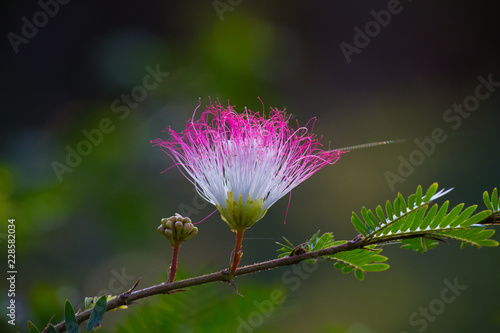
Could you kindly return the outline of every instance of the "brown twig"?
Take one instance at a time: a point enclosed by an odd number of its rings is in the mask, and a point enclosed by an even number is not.
[[[160,294],[169,294],[171,291],[218,281],[225,282],[228,278],[227,269],[220,271],[169,283],[163,283],[131,292],[124,293],[113,299],[107,302],[106,311],[109,311],[137,300]],[[280,258],[241,267],[235,271],[235,276],[245,275],[265,270],[269,270],[279,267],[297,264],[307,259],[312,259],[345,251],[353,250],[364,246],[364,240],[361,238],[356,238],[351,241],[340,245],[320,250],[293,256]],[[88,309],[77,314],[76,318],[79,325],[90,317],[92,309]],[[63,321],[54,326],[58,332],[62,332],[66,330],[66,323]],[[47,329],[42,332],[46,333]]]
[[[245,275],[265,270],[269,270],[283,266],[287,266],[297,264],[307,259],[313,259],[328,255],[332,255],[341,252],[350,251],[370,245],[378,244],[383,245],[384,243],[393,242],[404,239],[424,237],[427,235],[423,234],[405,235],[394,235],[388,237],[381,241],[374,239],[368,239],[359,234],[351,240],[339,245],[319,250],[291,256],[284,257],[241,267],[234,272],[234,276]],[[180,291],[186,288],[218,281],[223,282],[231,282],[228,278],[228,269],[169,283],[163,283],[132,292],[130,290],[107,302],[106,312],[112,310],[124,305],[130,304],[137,300],[160,294],[171,294],[176,291]],[[79,324],[88,319],[93,309],[89,309],[76,314],[77,323]],[[54,326],[59,333],[67,329],[64,321],[63,321]],[[42,332],[46,333],[47,329]]]

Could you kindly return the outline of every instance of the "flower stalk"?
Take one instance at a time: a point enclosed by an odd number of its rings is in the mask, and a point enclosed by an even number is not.
[[[230,281],[234,279],[235,274],[236,270],[237,269],[241,259],[243,252],[241,251],[242,247],[242,242],[245,229],[237,231],[236,232],[236,239],[235,244],[234,253],[231,265],[229,272],[229,279]]]
[[[161,219],[161,224],[158,228],[158,232],[165,236],[169,241],[173,250],[172,258],[169,275],[167,283],[173,283],[177,271],[179,252],[181,244],[195,236],[198,232],[198,228],[194,226],[189,218],[182,216],[176,212],[175,216]]]
[[[173,248],[172,262],[171,261],[169,276],[167,283],[171,283],[174,281],[177,270],[178,260],[179,250],[181,245],[180,243],[176,243],[172,248]]]

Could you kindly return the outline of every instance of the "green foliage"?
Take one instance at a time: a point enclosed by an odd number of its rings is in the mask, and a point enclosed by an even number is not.
[[[281,248],[276,251],[281,252],[278,256],[278,258],[280,258],[288,256],[297,255],[298,250],[301,246],[303,248],[305,252],[310,252],[310,246],[308,240],[304,243],[299,244],[298,246],[294,246],[288,239],[283,236],[284,241],[285,240],[286,244],[283,244],[279,242],[275,242],[275,244],[282,246]]]
[[[40,333],[39,329],[30,321],[28,321],[28,323],[29,333]]]
[[[89,318],[87,326],[87,331],[93,332],[101,326],[101,321],[106,311],[107,302],[117,296],[104,295],[98,298],[96,297],[85,297],[85,309],[93,309]],[[65,305],[65,313],[64,315],[68,333],[79,333],[79,328],[78,323],[76,319],[76,315],[72,306],[69,300],[66,300]],[[29,332],[34,333],[40,332],[35,325],[30,321],[28,322]],[[51,323],[48,328],[48,333],[53,333],[58,331],[54,327]],[[127,307],[122,305],[120,308]]]
[[[66,300],[65,307],[65,319],[68,333],[78,333],[79,331],[78,325],[75,314],[74,310],[69,300]]]
[[[104,295],[99,298],[95,304],[93,304],[93,309],[91,313],[91,315],[88,321],[87,328],[90,331],[95,329],[96,328],[100,327],[100,324],[106,310],[107,301],[107,297],[108,296]]]
[[[483,200],[487,208],[495,213],[500,213],[500,202],[498,194],[497,188],[494,188],[493,192],[492,190],[491,199],[487,191],[486,190],[483,194]]]
[[[29,333],[40,333],[40,330],[30,321],[28,321],[28,325]],[[55,327],[51,324],[49,324],[47,331],[49,333],[58,333],[58,332]]]
[[[421,253],[437,246],[440,239],[453,239],[462,242],[462,247],[467,245],[480,246],[498,246],[497,242],[489,239],[493,234],[494,230],[485,230],[483,223],[492,215],[492,210],[498,209],[498,195],[495,188],[490,202],[487,192],[482,196],[488,209],[472,215],[476,209],[476,205],[465,208],[463,203],[456,206],[449,210],[449,201],[444,202],[440,207],[436,204],[429,208],[430,202],[448,193],[451,189],[438,191],[438,183],[433,183],[424,195],[422,187],[418,186],[416,193],[409,196],[407,200],[399,193],[393,204],[387,200],[385,207],[385,213],[380,205],[376,207],[375,213],[363,207],[361,211],[361,219],[354,211],[351,219],[355,229],[366,238],[370,244],[398,241],[403,244],[402,248],[411,249]]]
[[[486,227],[489,225],[500,224],[500,203],[497,188],[490,194],[484,191],[483,200],[488,209],[475,214],[476,205],[466,207],[463,203],[451,208],[448,201],[430,206],[432,201],[448,193],[451,190],[438,190],[438,184],[434,182],[424,194],[421,186],[406,199],[399,193],[393,202],[387,201],[384,210],[379,204],[373,212],[365,207],[361,208],[361,217],[353,212],[352,223],[360,234],[351,241],[335,240],[333,234],[328,232],[321,235],[319,230],[306,241],[296,246],[284,237],[285,244],[276,242],[280,247],[278,257],[297,256],[310,252],[345,245],[340,252],[306,260],[312,262],[321,259],[333,262],[335,268],[340,270],[345,274],[353,272],[357,279],[363,280],[365,272],[384,271],[390,267],[385,262],[387,257],[380,255],[382,248],[376,246],[397,243],[403,248],[421,253],[434,248],[446,239],[460,241],[462,248],[468,245],[476,247],[486,246],[491,247],[500,245],[497,241],[490,239],[495,231]],[[282,302],[275,299],[285,297],[283,292],[277,288],[270,290],[259,285],[247,287],[242,293],[247,293],[252,296],[248,298],[235,297],[230,288],[226,294],[216,293],[213,288],[197,287],[195,292],[180,292],[160,298],[155,305],[139,309],[134,317],[130,317],[120,325],[118,332],[179,332],[234,331],[242,325],[251,314],[262,310],[262,302],[274,312]],[[106,309],[107,302],[117,296],[104,295],[99,298],[95,297],[85,298],[85,309],[93,309],[86,329],[93,331],[99,327]],[[65,301],[65,320],[69,333],[78,333],[79,329],[71,302]],[[29,333],[38,333],[38,329],[32,322],[28,322]],[[48,331],[55,332],[55,328],[50,324]]]
[[[369,271],[382,271],[388,269],[389,265],[379,263],[386,261],[386,257],[379,255],[382,249],[375,249],[375,244],[362,249],[357,249],[352,251],[342,252],[332,255],[323,256],[322,259],[326,259],[335,262],[334,267],[342,270],[343,273],[349,273],[354,271],[356,277],[360,280],[364,280],[364,272]],[[297,246],[295,246],[284,237],[287,244],[275,243],[283,247],[277,250],[280,252],[279,257],[292,256],[297,254],[298,249],[309,249],[305,252],[315,251],[339,245],[346,243],[346,241],[335,241],[332,233],[325,233],[319,237],[319,230],[307,241]],[[308,259],[308,261],[314,261],[317,259]]]
[[[418,186],[416,194],[412,194],[406,202],[404,197],[399,193],[392,205],[390,201],[386,202],[385,208],[386,216],[380,204],[375,210],[377,216],[370,210],[363,207],[361,213],[363,221],[354,211],[351,220],[354,226],[359,233],[368,238],[371,238],[395,234],[402,231],[411,230],[415,231],[421,224],[423,216],[430,202],[448,193],[451,189],[446,191],[441,189],[437,194],[438,184],[434,183],[429,188],[424,197],[421,186]],[[430,224],[426,222],[426,227]]]
[[[287,256],[292,256],[331,247],[336,245],[332,233],[325,233],[319,237],[320,231],[319,229],[310,239],[305,242],[295,246],[287,239],[283,237],[286,243],[286,244],[275,242],[278,245],[283,246],[276,251],[281,253],[277,256],[280,258]],[[314,262],[314,259],[308,259],[307,261],[311,263]]]
[[[58,333],[58,332],[55,327],[51,324],[50,324],[48,328],[47,333]]]
[[[470,245],[477,247],[486,246],[492,247],[500,244],[496,241],[489,238],[496,232],[486,228],[485,224],[496,224],[500,222],[498,193],[496,187],[490,197],[486,191],[482,197],[488,209],[472,215],[478,206],[474,205],[466,208],[463,203],[449,209],[449,201],[444,202],[441,206],[435,204],[429,208],[432,201],[448,193],[451,190],[438,190],[438,184],[434,182],[424,194],[421,185],[417,188],[416,193],[409,196],[407,200],[399,193],[393,202],[387,201],[385,205],[385,211],[380,205],[376,207],[375,213],[365,207],[361,208],[361,218],[354,211],[351,219],[354,226],[361,235],[354,240],[361,242],[362,246],[353,250],[341,252],[321,257],[335,262],[334,267],[345,273],[353,272],[359,280],[364,280],[364,273],[368,271],[383,271],[390,267],[384,263],[388,258],[380,255],[382,248],[376,248],[377,244],[402,243],[402,248],[413,250],[422,253],[435,247],[446,239],[451,239],[461,242],[461,248]],[[281,246],[279,257],[292,256],[344,244],[347,241],[335,241],[331,233],[326,233],[319,237],[319,230],[310,239],[296,247],[284,237],[286,244],[276,243]],[[317,259],[307,259],[312,262]]]
[[[406,249],[414,250],[419,253],[422,253],[426,251],[434,248],[438,245],[438,241],[435,239],[434,239],[422,237],[418,238],[406,239],[400,241],[403,245],[400,247]]]
[[[102,298],[104,295],[100,297],[85,297],[84,303],[85,307],[85,310],[92,308],[94,308],[94,307],[100,298]],[[108,302],[116,298],[117,296],[110,295],[106,295],[106,302]],[[122,305],[115,309],[109,311],[115,311],[119,309],[126,309],[129,307],[126,305]]]
[[[389,265],[381,262],[387,261],[387,257],[379,255],[382,249],[376,249],[374,244],[365,248],[357,249],[350,251],[342,252],[329,256],[325,256],[325,258],[330,260],[335,261],[334,268],[342,270],[342,273],[346,274],[354,271],[355,275],[358,280],[364,280],[364,272],[373,272],[382,271],[388,269]]]
[[[29,307],[33,309],[34,317],[31,321],[40,323],[47,322],[51,317],[56,322],[57,322],[63,319],[64,307],[64,303],[61,303],[57,296],[57,290],[56,283],[54,281],[45,283],[39,282],[34,283],[29,293]]]
[[[482,246],[493,247],[500,245],[497,241],[489,239],[496,231],[491,229],[486,229],[483,227],[477,227],[475,228],[469,229],[449,230],[451,231],[439,232],[435,233],[435,235],[440,236],[446,238],[457,240],[462,242],[461,247],[462,249],[467,245],[471,245],[478,248]]]

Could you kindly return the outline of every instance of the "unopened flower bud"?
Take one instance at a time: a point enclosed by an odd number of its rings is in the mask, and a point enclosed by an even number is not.
[[[181,221],[177,221],[176,223],[175,221],[175,227],[176,233],[180,236],[182,234],[182,230],[184,225]]]
[[[198,232],[198,228],[194,226],[189,218],[181,216],[180,214],[176,213],[176,215],[161,220],[161,224],[158,228],[158,232],[164,235],[170,242],[172,246],[179,245],[195,236]]]

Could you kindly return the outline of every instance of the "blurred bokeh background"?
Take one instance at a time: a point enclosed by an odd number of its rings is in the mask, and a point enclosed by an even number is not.
[[[364,205],[371,209],[400,192],[407,196],[420,184],[425,188],[437,180],[443,188],[456,188],[446,197],[453,203],[482,204],[482,192],[499,185],[498,167],[500,160],[500,83],[480,90],[485,100],[474,99],[480,78],[500,82],[498,5],[492,1],[362,1],[69,1],[2,1],[2,36],[0,66],[1,139],[0,144],[0,202],[2,266],[6,272],[7,218],[16,218],[17,312],[16,327],[6,324],[7,284],[2,282],[0,332],[26,332],[28,319],[42,328],[55,313],[54,322],[61,321],[65,299],[80,307],[85,296],[126,291],[139,277],[141,288],[165,280],[171,254],[169,243],[155,231],[161,219],[179,212],[198,222],[214,210],[196,195],[191,184],[174,168],[162,174],[173,163],[164,153],[148,144],[168,126],[180,131],[198,104],[207,105],[210,98],[257,111],[270,107],[285,108],[302,124],[317,116],[315,131],[334,147],[391,139],[406,139],[405,143],[354,151],[343,156],[337,164],[326,167],[293,191],[286,225],[283,221],[288,199],[282,199],[246,235],[242,265],[274,258],[281,235],[299,244],[318,230],[333,232],[337,239],[350,239],[355,235],[349,216]],[[334,269],[330,263],[320,263],[311,274],[298,275],[285,268],[237,279],[239,291],[246,296],[240,300],[228,285],[216,284],[169,296],[159,296],[104,317],[102,332],[147,331],[200,332],[348,332],[352,333],[399,332],[498,332],[500,328],[500,248],[462,249],[454,242],[421,255],[392,246],[383,249],[391,268],[386,272],[369,274],[363,283]],[[235,238],[216,213],[199,225],[199,235],[183,247],[180,255],[182,274],[189,276],[226,268]],[[386,172],[397,174],[401,161],[417,157],[415,139],[423,140],[439,127],[447,136],[407,174],[390,186]],[[437,303],[448,279],[468,288],[424,325],[408,322],[413,313]],[[286,294],[286,301],[260,320],[254,301],[264,302],[275,287]],[[175,311],[195,313],[185,324],[177,322]],[[472,112],[448,113],[465,100]],[[87,156],[73,157],[67,162],[68,151],[80,149]],[[85,146],[86,133],[94,133],[95,144]],[[368,27],[368,37],[355,37]],[[155,320],[146,319],[146,312],[155,313]],[[242,327],[249,318],[252,326]]]

